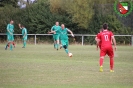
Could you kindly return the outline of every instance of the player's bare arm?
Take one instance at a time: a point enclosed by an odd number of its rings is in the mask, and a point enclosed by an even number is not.
[[[97,37],[95,37],[95,41],[97,41]]]
[[[97,39],[96,41],[97,43],[97,47],[99,45],[100,39]]]
[[[98,51],[98,44],[96,42],[96,47]],[[97,37],[95,37],[95,41],[97,42]]]
[[[14,35],[8,30],[7,31],[11,34],[9,35]]]
[[[74,37],[74,36],[73,32],[69,29],[66,30],[71,34],[72,37]]]
[[[112,39],[114,46],[115,51],[117,49],[116,45],[116,41],[114,36],[112,36]]]
[[[48,34],[55,34],[57,32],[53,31],[48,31]]]
[[[22,28],[20,22],[18,25],[21,30]]]

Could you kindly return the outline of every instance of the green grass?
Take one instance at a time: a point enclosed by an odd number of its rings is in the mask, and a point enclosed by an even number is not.
[[[27,48],[23,49],[21,45],[17,45],[13,50],[13,51],[8,50],[4,50],[4,45],[0,45],[0,88],[133,88],[133,47],[131,46],[118,46],[118,50],[115,53],[115,72],[110,74],[109,69],[109,59],[106,55],[104,62],[104,72],[99,72],[99,51],[96,51],[96,46],[90,46],[70,45],[69,47],[69,51],[73,53],[73,57],[72,58],[68,57],[63,49],[57,51],[53,49],[53,45],[47,45],[43,44],[45,45],[27,45]]]

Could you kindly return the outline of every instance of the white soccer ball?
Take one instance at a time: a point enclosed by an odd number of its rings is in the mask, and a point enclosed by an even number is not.
[[[68,54],[70,58],[71,57],[74,55],[71,53]]]

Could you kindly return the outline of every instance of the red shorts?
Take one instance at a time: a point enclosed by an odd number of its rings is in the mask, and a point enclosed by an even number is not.
[[[112,46],[107,46],[105,47],[101,47],[100,53],[100,57],[103,56],[107,55],[106,54],[110,57],[112,57],[110,58],[114,57],[114,52]]]

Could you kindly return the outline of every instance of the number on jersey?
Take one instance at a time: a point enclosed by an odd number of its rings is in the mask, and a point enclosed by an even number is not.
[[[104,35],[105,41],[109,41],[108,35]]]

